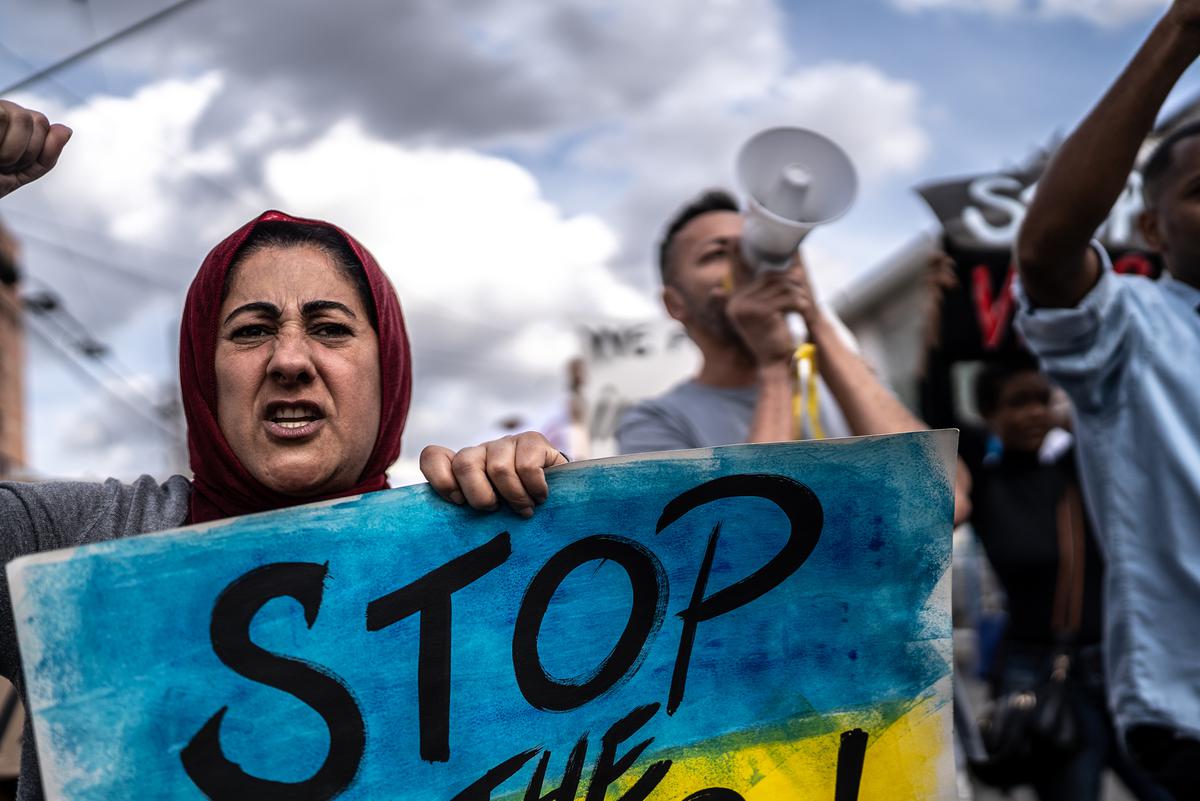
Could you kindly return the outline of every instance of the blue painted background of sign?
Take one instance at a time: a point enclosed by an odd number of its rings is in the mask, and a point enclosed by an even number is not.
[[[626,746],[653,736],[646,758],[738,733],[796,740],[821,729],[827,716],[913,702],[948,676],[949,598],[934,596],[950,562],[951,483],[941,460],[953,450],[953,433],[942,432],[820,443],[748,446],[576,464],[550,471],[550,500],[527,522],[507,512],[480,514],[442,502],[424,485],[17,560],[9,568],[30,699],[48,789],[75,800],[130,796],[192,800],[205,797],[183,771],[181,752],[216,711],[228,707],[219,731],[222,751],[247,773],[281,782],[303,782],[320,768],[331,746],[323,717],[292,695],[245,678],[221,663],[209,639],[214,603],[231,582],[263,565],[287,561],[328,565],[318,612],[310,628],[297,600],[271,599],[254,615],[249,638],[263,649],[316,665],[348,686],[365,721],[365,751],[344,798],[449,799],[500,762],[528,748],[543,747],[553,752],[549,777],[560,776],[567,753],[586,730],[595,738],[637,706],[659,702],[663,706]],[[607,693],[570,712],[543,711],[530,706],[513,677],[513,629],[519,606],[532,577],[561,547],[594,534],[635,539],[660,561],[667,577],[664,621],[646,642],[640,666]],[[778,587],[742,607],[698,624],[683,701],[672,716],[665,712],[681,635],[680,612],[689,605],[710,533],[718,522],[722,527],[707,595],[759,569],[788,540],[788,520],[775,504],[760,498],[729,498],[697,508],[655,535],[656,522],[671,499],[714,477],[743,473],[784,475],[811,487],[823,508],[824,526],[811,556]],[[506,531],[512,537],[508,560],[453,595],[448,762],[422,761],[418,741],[418,615],[409,616],[375,632],[366,630],[367,605]],[[571,573],[555,595],[542,625],[537,653],[550,676],[585,678],[612,649],[629,619],[632,583],[614,562],[593,562]],[[533,761],[501,790],[523,792]]]

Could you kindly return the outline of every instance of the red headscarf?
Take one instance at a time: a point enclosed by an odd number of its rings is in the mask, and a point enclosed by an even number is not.
[[[295,218],[278,211],[267,211],[229,236],[208,254],[189,290],[183,311],[180,346],[180,376],[183,404],[188,426],[189,457],[194,479],[189,522],[195,523],[383,489],[387,487],[386,470],[399,456],[401,437],[410,403],[412,378],[410,349],[400,305],[394,289],[372,255],[360,243],[339,228],[323,221]],[[332,495],[298,498],[275,492],[254,479],[234,454],[218,426],[215,360],[220,310],[226,277],[235,254],[257,225],[274,220],[323,226],[343,237],[363,265],[376,311],[382,391],[380,425],[375,444],[356,486]]]

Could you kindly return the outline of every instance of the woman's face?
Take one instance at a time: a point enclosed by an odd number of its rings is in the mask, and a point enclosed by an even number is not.
[[[373,449],[381,416],[381,383],[378,339],[354,286],[325,251],[313,246],[261,249],[239,263],[220,311],[215,363],[218,425],[236,456],[254,478],[267,487],[292,496],[324,495],[355,486]]]

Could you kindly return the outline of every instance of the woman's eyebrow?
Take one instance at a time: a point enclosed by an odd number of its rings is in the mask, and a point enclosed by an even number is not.
[[[304,317],[312,317],[326,311],[338,311],[342,312],[353,319],[357,319],[356,315],[349,307],[342,303],[330,300],[315,300],[304,303],[301,308],[301,312]]]
[[[257,312],[273,319],[278,319],[282,314],[279,307],[269,302],[263,301],[258,301],[245,304],[233,310],[225,319],[223,324],[227,324],[235,317],[244,313]]]

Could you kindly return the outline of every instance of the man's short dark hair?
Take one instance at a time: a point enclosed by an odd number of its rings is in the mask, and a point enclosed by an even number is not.
[[[690,221],[704,214],[720,211],[739,211],[738,203],[731,193],[721,189],[708,189],[677,211],[668,224],[659,245],[659,265],[662,281],[665,286],[670,283],[672,251],[675,237]]]
[[[1200,135],[1200,118],[1179,127],[1164,138],[1156,145],[1141,171],[1143,180],[1143,195],[1146,208],[1153,208],[1162,186],[1162,180],[1170,172],[1173,165],[1173,153],[1175,145],[1183,140]]]
[[[978,374],[975,381],[975,396],[976,406],[981,416],[985,418],[990,417],[999,407],[1000,397],[1006,384],[1016,375],[1027,372],[1040,372],[1038,362],[1031,354],[1020,352],[1001,361],[985,364]]]

